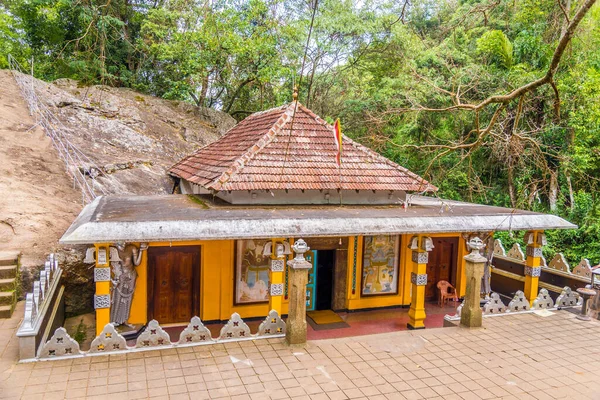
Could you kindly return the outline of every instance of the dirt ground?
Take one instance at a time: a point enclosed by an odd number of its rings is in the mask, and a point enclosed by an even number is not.
[[[82,208],[82,200],[79,190],[73,188],[73,184],[49,139],[40,127],[33,127],[36,121],[28,114],[28,109],[10,72],[0,69],[0,250],[22,250],[22,265],[25,267],[42,264],[47,254],[58,249],[57,240],[69,226]]]
[[[75,80],[63,79],[50,83],[35,79],[33,83],[38,97],[60,121],[63,134],[89,158],[93,164],[83,166],[96,168],[101,171],[94,185],[98,194],[169,194],[174,184],[167,174],[168,168],[185,156],[220,137],[235,124],[235,120],[226,113],[206,108],[201,108],[182,102],[166,100],[142,94],[126,88],[115,88],[98,85],[83,88]],[[19,250],[23,252],[22,262],[25,272],[29,267],[43,265],[46,255],[59,249],[58,240],[82,209],[82,194],[73,184],[49,139],[29,114],[27,106],[10,71],[0,69],[0,194],[0,250]],[[78,252],[61,252],[59,258],[62,264],[78,264],[81,248]],[[86,282],[89,273],[85,268],[72,276]]]

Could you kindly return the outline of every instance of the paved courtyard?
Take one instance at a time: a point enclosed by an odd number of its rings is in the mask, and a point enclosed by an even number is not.
[[[311,341],[303,348],[292,349],[285,347],[280,339],[262,340],[105,356],[22,364],[16,364],[17,351],[14,331],[19,321],[18,317],[0,322],[0,398],[48,399],[87,398],[137,399],[142,398],[198,399],[209,398],[260,399],[419,399],[423,398],[468,399],[510,398],[515,399],[600,399],[600,321],[582,322],[566,311],[558,311],[548,317],[526,314],[484,319],[485,328],[470,330],[458,328],[443,328],[388,333],[348,338]],[[22,315],[21,309],[14,315]]]

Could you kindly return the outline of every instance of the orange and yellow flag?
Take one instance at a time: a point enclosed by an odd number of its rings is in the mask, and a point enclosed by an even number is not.
[[[335,121],[334,128],[334,138],[337,150],[336,159],[338,166],[341,166],[342,146],[342,137],[341,124],[339,118]]]

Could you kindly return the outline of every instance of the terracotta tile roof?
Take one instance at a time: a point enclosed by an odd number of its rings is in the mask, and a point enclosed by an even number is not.
[[[250,115],[229,131],[220,139],[185,158],[171,168],[168,173],[209,189],[219,190],[334,189],[357,190],[400,190],[416,192],[437,191],[436,187],[412,172],[344,136],[341,169],[335,161],[336,149],[333,134],[333,127],[299,103],[294,102],[288,105]],[[290,138],[290,128],[293,117],[293,131]],[[297,109],[294,117],[294,108],[297,103]]]

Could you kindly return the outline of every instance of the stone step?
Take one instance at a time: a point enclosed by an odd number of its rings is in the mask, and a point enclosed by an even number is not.
[[[14,305],[9,305],[5,306],[0,306],[0,319],[5,318],[9,318],[11,317],[15,307]]]
[[[16,264],[18,264],[18,260],[22,252],[18,251],[0,251],[0,266],[8,266]]]
[[[15,278],[17,277],[17,265],[15,264],[16,265],[0,266],[0,279],[4,279]]]
[[[16,298],[16,291],[9,291],[5,292],[0,292],[0,306],[11,305],[15,304],[17,299]]]
[[[0,279],[0,292],[13,291],[16,289],[16,278],[9,278],[5,279]]]

